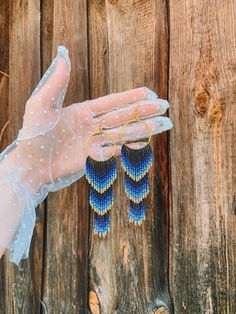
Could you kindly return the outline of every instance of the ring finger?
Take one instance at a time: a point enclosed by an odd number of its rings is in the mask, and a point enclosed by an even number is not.
[[[169,107],[169,105],[168,101],[160,99],[155,99],[157,100],[147,100],[136,102],[135,104],[129,105],[126,107],[121,108],[111,112],[103,115],[98,118],[102,122],[102,126],[105,128],[110,128],[119,126],[128,122],[136,117],[139,119],[142,119],[155,116],[164,114]]]

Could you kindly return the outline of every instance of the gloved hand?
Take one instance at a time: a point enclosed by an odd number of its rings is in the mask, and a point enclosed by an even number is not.
[[[122,125],[133,118],[137,109],[140,120],[144,119],[153,135],[170,129],[172,125],[169,118],[157,116],[166,112],[168,108],[168,102],[157,98],[156,94],[147,88],[143,87],[74,104],[62,108],[63,102],[70,76],[70,63],[67,48],[60,46],[56,57],[27,102],[22,127],[15,141],[0,154],[0,193],[1,199],[0,214],[3,219],[0,223],[0,247],[10,249],[10,260],[18,264],[22,258],[27,258],[31,239],[35,223],[35,207],[48,196],[49,191],[55,191],[71,184],[84,175],[86,158],[88,154],[97,159],[105,159],[110,157],[113,151],[113,144],[109,136],[101,135],[91,138],[88,146],[86,143],[89,136],[98,130],[100,121],[105,132],[113,135],[116,145],[116,154],[119,155],[122,141],[136,142],[133,146],[139,145],[138,141],[149,135],[144,124],[135,123],[128,126],[121,140],[120,134]]]

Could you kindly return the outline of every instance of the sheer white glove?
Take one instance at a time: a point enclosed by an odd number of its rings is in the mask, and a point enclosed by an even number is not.
[[[172,127],[170,119],[166,117],[159,117],[158,115],[165,113],[168,108],[168,102],[157,98],[156,94],[147,88],[143,87],[78,103],[62,108],[64,98],[68,85],[70,73],[70,62],[67,48],[60,46],[56,57],[27,102],[23,122],[23,126],[18,135],[17,139],[0,154],[0,195],[1,199],[0,212],[1,217],[0,228],[0,248],[10,248],[10,260],[18,265],[21,259],[28,257],[30,243],[35,223],[35,207],[44,200],[50,191],[56,191],[74,182],[84,175],[86,158],[88,153],[95,158],[108,158],[112,153],[113,147],[109,137],[102,135],[93,137],[87,150],[85,143],[89,136],[98,130],[100,120],[106,133],[112,133],[117,145],[117,156],[120,152],[121,142],[120,134],[122,125],[133,118],[137,107],[140,119],[145,119],[153,135],[167,130]],[[125,131],[123,140],[131,142],[140,140],[148,135],[144,125],[136,123],[128,126]]]

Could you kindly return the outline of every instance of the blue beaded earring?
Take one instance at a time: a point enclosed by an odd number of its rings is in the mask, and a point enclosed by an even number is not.
[[[121,164],[124,171],[125,190],[128,197],[130,201],[129,218],[129,222],[139,225],[145,220],[145,215],[146,199],[150,191],[149,186],[148,172],[152,164],[152,149],[150,144],[151,138],[151,132],[147,124],[143,120],[139,120],[137,116],[137,108],[135,114],[135,118],[127,122],[125,126],[123,127],[122,134],[124,133],[124,129],[130,124],[139,122],[145,125],[149,133],[149,137],[148,142],[146,146],[139,149],[135,149],[131,148],[125,144],[122,145],[121,154]]]
[[[88,156],[86,162],[86,178],[89,184],[89,203],[91,207],[94,211],[94,234],[98,234],[99,237],[105,237],[110,230],[110,211],[113,205],[113,194],[112,187],[114,182],[117,177],[117,166],[115,157],[116,145],[114,139],[112,135],[106,133],[107,136],[110,137],[114,147],[112,155],[109,159],[102,161],[93,159],[91,156]],[[103,130],[102,130],[101,121],[99,124],[99,131],[92,134],[87,140],[86,147],[88,146],[88,142],[91,137],[98,135],[105,134]]]

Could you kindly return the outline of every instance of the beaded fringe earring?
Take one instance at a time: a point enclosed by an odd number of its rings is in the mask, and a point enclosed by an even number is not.
[[[150,144],[151,138],[151,132],[147,124],[143,121],[138,119],[136,109],[135,114],[135,119],[128,121],[124,127],[123,132],[129,123],[135,123],[139,122],[145,125],[149,132],[149,139],[147,144],[145,147],[138,149],[133,149],[129,147],[125,144],[122,145],[121,154],[121,163],[125,173],[124,175],[125,183],[125,190],[127,195],[130,200],[129,222],[139,225],[145,220],[145,211],[146,203],[145,201],[150,191],[149,187],[149,183],[148,172],[152,164],[152,149]]]
[[[114,156],[116,149],[116,145],[112,136],[107,134],[111,139],[113,143],[114,147],[113,154],[109,159],[102,161],[96,160],[89,156],[87,157],[86,164],[86,178],[89,184],[89,203],[91,207],[94,211],[94,234],[98,234],[99,237],[105,237],[110,230],[110,209],[112,208],[114,200],[113,195],[112,187],[114,182],[117,177],[117,167],[116,160]],[[99,127],[99,131],[91,135],[92,136],[103,134],[102,128],[100,121]]]

